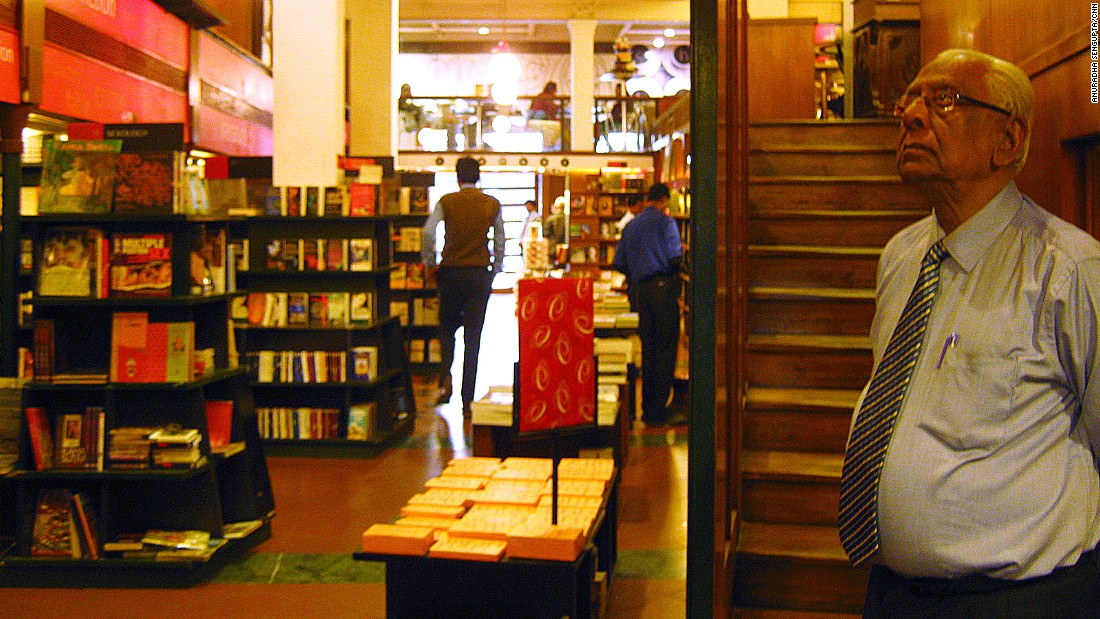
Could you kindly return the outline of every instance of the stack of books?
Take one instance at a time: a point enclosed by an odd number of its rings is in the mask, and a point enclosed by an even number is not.
[[[487,394],[481,399],[471,403],[472,424],[476,425],[509,427],[513,425],[513,397],[512,386],[491,386]]]
[[[149,435],[158,428],[152,427],[119,427],[109,430],[110,441],[107,456],[107,466],[112,469],[137,468],[149,468],[150,462],[151,441]]]
[[[203,458],[199,446],[202,436],[198,429],[187,429],[172,427],[165,427],[154,430],[149,436],[151,447],[151,460],[154,468],[195,468],[201,463]]]

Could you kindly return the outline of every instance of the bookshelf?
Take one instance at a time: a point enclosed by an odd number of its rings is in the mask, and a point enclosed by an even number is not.
[[[185,586],[202,581],[228,561],[270,537],[274,500],[246,371],[238,366],[229,314],[234,293],[225,292],[224,277],[209,270],[224,269],[224,242],[215,244],[223,260],[199,260],[195,254],[208,254],[204,238],[224,239],[227,221],[190,215],[96,214],[70,213],[21,217],[21,227],[32,245],[33,321],[34,374],[22,387],[23,424],[16,467],[4,477],[10,499],[0,504],[0,524],[13,543],[0,565],[0,586]],[[59,229],[92,231],[101,241],[100,258],[82,277],[91,279],[84,289],[57,287],[44,296],[41,286],[49,277],[45,248]],[[88,521],[65,542],[74,551],[60,558],[43,551],[41,512],[48,507],[45,496],[79,496]],[[104,550],[103,544],[153,530],[202,531],[211,543],[199,553],[170,556],[151,549],[128,554]],[[119,261],[122,240],[136,238],[161,247],[162,281],[137,287],[125,278],[134,272]],[[128,428],[156,428],[174,425],[198,432],[175,450],[145,441],[134,458],[121,458],[117,436]],[[228,412],[224,439],[211,433],[214,407]],[[227,537],[225,526],[246,521],[253,523],[246,535]],[[58,447],[55,451],[40,447],[47,438]],[[122,316],[141,317],[124,323]],[[158,342],[170,351],[162,355]]]
[[[631,202],[644,198],[644,177],[619,179],[621,188],[612,189],[600,174],[588,174],[574,173],[569,176],[571,201],[568,236],[569,247],[568,260],[570,270],[598,277],[600,270],[610,269],[621,233],[617,225],[626,213]]]
[[[428,213],[393,214],[393,248],[395,267],[391,281],[391,291],[390,314],[398,318],[404,328],[408,344],[408,364],[410,371],[421,374],[433,374],[441,369],[441,350],[439,336],[439,293],[434,280],[423,275],[417,281],[417,275],[425,273],[421,262],[421,231],[428,217]],[[401,276],[402,267],[405,273]]]
[[[379,447],[410,431],[416,413],[404,350],[405,335],[397,317],[391,316],[391,278],[396,269],[391,241],[395,222],[393,216],[266,216],[250,217],[247,223],[248,270],[237,270],[238,285],[249,290],[234,312],[239,345],[256,401],[260,434],[269,446]]]

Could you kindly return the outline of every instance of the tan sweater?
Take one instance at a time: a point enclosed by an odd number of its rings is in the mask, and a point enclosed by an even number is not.
[[[474,266],[486,267],[490,265],[491,259],[488,247],[488,232],[501,209],[501,205],[497,199],[484,193],[479,189],[471,187],[464,187],[460,191],[444,195],[439,201],[439,208],[443,209],[443,219],[446,237],[442,253],[441,266],[457,267]]]

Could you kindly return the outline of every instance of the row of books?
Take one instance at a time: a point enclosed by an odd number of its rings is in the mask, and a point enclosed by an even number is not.
[[[38,295],[47,296],[101,298],[114,297],[167,297],[172,295],[174,273],[172,269],[173,238],[170,233],[107,233],[98,227],[78,226],[58,226],[45,229],[40,250],[36,289]],[[195,294],[214,294],[226,292],[232,278],[227,276],[227,266],[225,229],[201,227],[191,240],[192,271],[189,275],[190,291]]]
[[[293,326],[344,327],[350,324],[369,324],[374,322],[374,293],[369,291],[356,292],[256,292],[234,299],[232,311],[234,320],[254,326],[275,327]]]
[[[281,271],[370,271],[375,268],[375,251],[373,238],[289,238],[287,239],[272,239],[266,243],[264,268],[268,270]]]
[[[429,277],[424,262],[407,262],[395,261],[392,266],[389,285],[390,289],[433,289],[437,287],[434,277]]]
[[[405,226],[397,229],[393,235],[394,250],[398,252],[420,252],[422,247],[422,229],[419,227],[413,227]]]
[[[178,213],[213,215],[206,182],[202,176],[201,167],[190,162],[186,153],[181,150],[160,150],[140,152],[122,152],[122,140],[71,140],[65,141],[52,140],[47,146],[43,162],[41,183],[37,198],[37,213],[59,213],[105,214],[110,212],[157,215]]]
[[[81,469],[102,471],[104,467],[104,449],[105,413],[102,406],[89,406],[81,410],[58,414],[53,429],[46,410],[42,407],[32,406],[24,409],[36,470],[57,469]]]
[[[364,175],[361,171],[357,181],[343,185],[322,187],[316,186],[273,186],[268,189],[266,201],[262,213],[271,216],[302,217],[349,217],[375,216],[379,214],[427,214],[429,210],[428,187],[400,187],[392,190],[378,173]],[[261,214],[253,210],[252,214]]]
[[[152,322],[145,311],[114,312],[112,320],[109,381],[121,383],[182,383],[192,380],[196,376],[195,323],[190,321],[176,322]],[[203,369],[209,371],[212,367]]]
[[[407,341],[408,351],[408,361],[411,363],[442,363],[442,347],[440,338],[412,338]]]
[[[31,544],[31,556],[48,558],[99,559],[99,545],[96,529],[94,512],[87,494],[74,492],[67,488],[44,488],[39,491],[34,520]]]
[[[258,350],[245,353],[246,362],[252,380],[261,383],[339,383],[351,380],[367,382],[377,379],[379,371],[378,350],[377,346],[357,346],[348,351],[320,351]]]
[[[397,317],[402,326],[436,326],[440,324],[440,302],[439,297],[416,297],[412,301],[396,300],[390,302],[390,314]]]
[[[112,469],[179,469],[196,468],[204,463],[205,459],[201,449],[202,434],[197,428],[181,428],[174,424],[162,427],[122,426],[109,430],[110,442],[108,449],[108,467]],[[212,404],[217,407],[214,402],[208,402],[208,415]],[[215,439],[211,435],[211,443]]]
[[[337,408],[307,407],[256,407],[257,420],[260,437],[266,439],[338,439],[341,410]]]
[[[302,407],[257,407],[257,420],[260,437],[267,439],[317,440],[345,438],[348,440],[361,441],[371,440],[376,436],[377,402],[355,403],[348,407],[346,432],[341,436],[340,425],[341,410],[334,408]]]

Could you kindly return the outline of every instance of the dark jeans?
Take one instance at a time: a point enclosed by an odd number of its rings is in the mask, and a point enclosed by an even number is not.
[[[958,581],[944,581],[936,579],[905,579],[884,567],[876,565],[872,569],[863,617],[867,619],[1094,619],[1100,615],[1100,569],[1097,565],[1095,553],[1089,553],[1076,566],[1060,568],[1048,575],[1020,581],[1001,581],[980,577],[968,577]]]
[[[679,335],[679,313],[680,279],[674,275],[655,277],[631,284],[639,318],[638,331],[642,348],[642,402],[643,420],[653,422],[667,421],[669,414],[666,408],[673,383]]]
[[[455,337],[457,329],[461,326],[464,330],[464,353],[461,394],[464,407],[473,401],[481,336],[487,304],[491,290],[492,275],[486,267],[441,267],[436,275],[440,293],[440,331],[442,354],[442,369],[448,373],[454,361]]]

